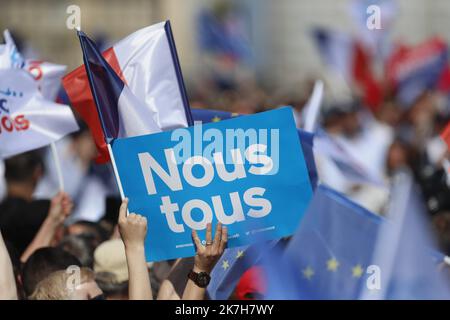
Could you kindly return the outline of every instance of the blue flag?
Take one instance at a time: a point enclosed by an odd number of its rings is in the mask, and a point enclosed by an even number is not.
[[[262,245],[260,243],[255,245],[245,246],[226,249],[224,253],[219,260],[211,273],[211,281],[207,289],[207,293],[210,299],[215,300],[227,300],[231,295],[240,279],[245,272],[260,261],[261,261],[264,251],[260,250]],[[264,242],[263,246],[267,249],[273,248],[280,240],[271,240],[273,241]]]
[[[450,299],[450,289],[448,281],[438,270],[436,260],[441,255],[434,250],[435,244],[426,216],[427,212],[420,193],[409,172],[401,171],[395,174],[391,191],[391,199],[389,205],[388,217],[390,223],[384,223],[379,231],[373,259],[373,264],[378,266],[382,274],[380,290],[366,290],[361,298],[366,299]]]
[[[382,220],[377,216],[349,200],[343,195],[321,184],[317,188],[303,221],[287,247],[283,265],[290,270],[291,281],[285,281],[284,283],[292,282],[293,271],[295,273],[296,287],[285,293],[274,290],[274,283],[268,279],[268,298],[307,299],[357,299],[366,279],[366,269],[371,262],[372,253],[379,226]],[[296,293],[291,291],[297,289]]]
[[[439,275],[435,260],[443,256],[435,251],[426,230],[426,221],[417,216],[417,208],[420,208],[419,197],[410,184],[405,183],[402,187],[395,187],[392,192],[394,200],[390,204],[392,210],[403,219],[397,218],[386,220],[368,211],[337,192],[323,185],[317,187],[312,201],[298,230],[291,240],[284,254],[275,253],[265,258],[263,262],[268,285],[266,298],[271,299],[436,299],[449,298],[448,283]]]

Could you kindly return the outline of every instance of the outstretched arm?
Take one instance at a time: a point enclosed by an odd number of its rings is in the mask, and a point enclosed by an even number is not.
[[[120,209],[118,225],[121,236],[125,246],[129,277],[129,300],[153,300],[150,280],[145,257],[144,242],[147,231],[147,220],[145,217],[132,213],[127,216],[128,199],[126,197],[122,202]]]
[[[18,300],[17,293],[16,284],[11,261],[6,247],[0,232],[0,300]]]
[[[73,204],[68,194],[63,192],[59,192],[51,201],[51,203],[48,214],[46,218],[33,239],[24,252],[21,257],[21,262],[26,262],[29,257],[38,249],[44,247],[50,246],[53,239],[57,231],[62,225],[64,221],[70,214],[72,212]]]
[[[218,222],[213,240],[212,236],[212,227],[210,223],[207,225],[206,238],[206,246],[203,246],[195,230],[192,231],[193,240],[197,250],[195,258],[193,272],[198,273],[205,273],[210,274],[214,266],[222,255],[226,247],[228,238],[227,231],[227,227]],[[203,300],[205,295],[206,287],[199,287],[193,280],[189,279],[185,288],[182,299],[185,300]]]

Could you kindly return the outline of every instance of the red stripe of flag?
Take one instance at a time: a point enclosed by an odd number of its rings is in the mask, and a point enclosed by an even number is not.
[[[449,150],[450,150],[450,122],[449,122],[444,130],[441,134],[441,138],[444,140],[447,145]]]
[[[98,163],[107,163],[110,159],[99,117],[90,88],[84,65],[82,65],[63,77],[62,84],[73,107],[88,126],[97,148],[98,154],[95,160]],[[103,56],[113,69],[126,84],[126,81],[124,77],[117,58],[112,47],[103,52]]]
[[[382,102],[383,98],[383,92],[380,83],[378,83],[373,74],[371,67],[372,63],[371,59],[360,43],[356,41],[354,45],[353,68],[352,72],[353,78],[356,84],[362,92],[363,98],[365,105],[369,107],[372,112],[376,112],[380,106]]]

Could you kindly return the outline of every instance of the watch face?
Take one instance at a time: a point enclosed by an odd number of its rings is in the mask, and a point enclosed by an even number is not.
[[[202,272],[198,274],[197,281],[199,286],[201,287],[205,287],[209,284],[210,280],[210,276],[206,273],[204,272]]]

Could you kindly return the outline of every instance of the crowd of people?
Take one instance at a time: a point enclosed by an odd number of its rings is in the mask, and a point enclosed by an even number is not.
[[[80,204],[73,201],[74,197],[81,202],[86,195],[82,192],[87,177],[98,179],[109,188],[110,168],[93,164],[95,147],[86,128],[81,123],[81,131],[67,138],[62,147],[72,152],[74,162],[85,176],[77,182],[80,186],[71,189],[72,196],[62,190],[50,199],[35,196],[38,190],[48,190],[42,194],[50,194],[49,178],[45,149],[27,152],[4,160],[5,195],[0,205],[0,299],[11,299],[204,299],[206,289],[188,277],[190,271],[209,274],[225,249],[227,240],[226,227],[219,224],[214,234],[208,224],[206,244],[202,244],[194,231],[192,236],[197,252],[195,257],[147,264],[144,252],[144,243],[147,227],[146,218],[134,213],[127,215],[127,199],[120,201],[117,193],[106,197],[104,192],[89,195],[88,200],[93,196],[105,202],[102,214],[91,216],[85,212],[74,218],[73,213]],[[425,91],[411,108],[404,109],[392,99],[387,100],[373,114],[354,98],[343,103],[324,104],[320,125],[325,132],[358,152],[360,159],[369,158],[369,163],[382,173],[383,180],[388,181],[393,171],[406,166],[412,171],[426,201],[430,219],[437,233],[440,249],[446,254],[450,254],[450,190],[443,162],[449,154],[439,136],[448,120],[447,106],[443,107],[437,93]],[[315,159],[321,181],[332,186],[376,213],[384,215],[389,194],[387,189],[350,181],[337,172],[320,152]],[[231,111],[239,113],[253,113],[267,109],[263,101],[258,99],[258,88],[245,104],[237,96],[228,102],[235,107]],[[248,297],[262,297],[261,286],[253,275],[244,274],[237,288],[247,285],[256,292],[248,292]],[[292,104],[295,114],[300,115],[305,100],[287,100],[282,104]],[[217,91],[218,96],[231,98],[236,91]],[[204,107],[205,101],[192,99],[196,107]]]
[[[145,258],[144,242],[147,231],[147,219],[139,214],[127,214],[128,198],[122,201],[115,226],[109,231],[100,224],[80,221],[68,226],[63,225],[73,208],[73,203],[68,194],[60,191],[50,201],[42,200],[33,200],[32,195],[43,168],[39,152],[32,151],[5,160],[5,175],[7,183],[7,195],[2,204],[0,248],[0,299],[64,300],[71,299],[85,300],[110,299],[150,300],[154,297],[199,300],[204,298],[206,287],[198,285],[185,274],[184,285],[178,297],[167,289],[157,291],[170,272],[170,266],[175,262],[169,262],[165,265],[148,265]],[[227,243],[227,228],[219,223],[213,235],[211,224],[207,225],[206,244],[202,244],[196,232],[191,233],[197,251],[190,269],[197,274],[209,273],[224,251]]]
[[[181,299],[197,300],[208,299],[206,288],[210,280],[211,271],[226,249],[227,241],[227,228],[218,223],[215,231],[209,223],[204,244],[194,230],[191,237],[197,252],[194,257],[151,263],[146,262],[144,246],[149,221],[139,213],[128,213],[128,199],[121,200],[110,164],[99,165],[93,161],[98,150],[86,125],[78,118],[80,129],[57,143],[62,165],[65,188],[59,192],[54,162],[48,148],[30,151],[5,159],[0,165],[0,173],[4,178],[0,183],[0,299],[62,300],[71,299],[94,300],[99,299],[120,300]],[[411,105],[405,106],[395,97],[395,88],[384,88],[383,101],[375,108],[368,108],[354,88],[345,94],[331,95],[341,84],[325,80],[325,97],[322,103],[318,128],[315,133],[314,158],[320,182],[343,193],[372,212],[383,216],[387,213],[390,193],[389,185],[396,170],[408,168],[420,188],[430,223],[434,229],[440,251],[450,257],[450,193],[449,150],[440,135],[450,120],[450,99],[433,88],[425,89]],[[238,77],[227,74],[207,76],[200,84],[189,86],[189,100],[192,108],[217,109],[239,114],[251,114],[290,105],[300,130],[305,107],[312,91],[315,79],[309,79],[289,90],[281,90],[263,87],[251,77]],[[256,264],[243,273],[230,299],[264,298],[264,277]],[[365,180],[351,178],[333,159],[332,155],[318,145],[325,134],[346,150],[350,159],[363,166],[362,172],[366,172]]]

